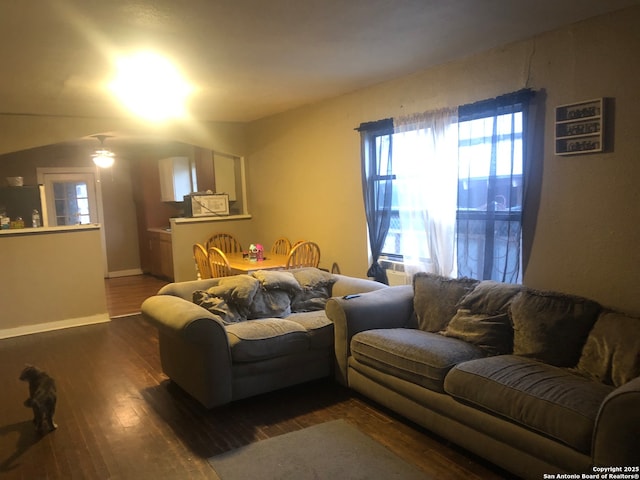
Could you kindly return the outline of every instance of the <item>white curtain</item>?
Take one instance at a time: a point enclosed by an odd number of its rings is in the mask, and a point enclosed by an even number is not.
[[[458,141],[457,108],[451,108],[394,118],[393,155],[397,203],[400,207],[401,247],[407,276],[411,277],[419,270],[454,278],[457,273],[455,230],[457,203],[458,171]]]

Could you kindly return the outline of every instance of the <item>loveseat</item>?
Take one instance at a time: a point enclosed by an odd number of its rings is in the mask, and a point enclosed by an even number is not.
[[[168,284],[142,303],[142,315],[158,329],[160,354],[162,369],[171,380],[207,408],[314,379],[330,376],[333,370],[333,325],[327,318],[324,311],[326,301],[332,295],[344,296],[388,287],[380,283],[326,272],[312,267],[285,271],[257,271],[252,274]]]
[[[640,458],[640,319],[607,309],[589,299],[494,282],[444,278],[428,274],[417,274],[412,285],[392,287],[348,299],[334,298],[327,302],[326,311],[335,328],[336,377],[340,382],[443,437],[524,478],[541,479],[546,474],[596,474],[597,468],[628,467],[628,474],[637,474]]]

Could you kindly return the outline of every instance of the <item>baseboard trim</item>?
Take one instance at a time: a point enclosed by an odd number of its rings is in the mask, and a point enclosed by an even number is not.
[[[107,278],[115,278],[129,276],[142,275],[144,272],[140,269],[130,269],[129,270],[125,270],[109,272],[108,271]]]
[[[105,313],[85,317],[81,317],[57,321],[5,329],[0,329],[0,339],[3,339],[57,330],[75,327],[110,322],[109,314]]]

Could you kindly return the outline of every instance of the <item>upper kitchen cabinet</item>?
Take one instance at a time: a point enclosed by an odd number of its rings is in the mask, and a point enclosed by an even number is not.
[[[169,202],[183,202],[184,196],[194,191],[194,176],[195,170],[189,157],[185,156],[175,156],[173,157],[163,158],[158,161],[160,178],[161,196],[162,201]]]

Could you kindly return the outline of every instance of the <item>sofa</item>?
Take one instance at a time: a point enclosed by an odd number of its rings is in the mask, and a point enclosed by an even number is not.
[[[244,275],[168,284],[142,303],[142,316],[158,328],[160,357],[163,371],[176,384],[208,409],[244,398],[299,383],[332,375],[334,361],[333,348],[334,344],[333,325],[325,316],[325,304],[332,295],[342,296],[380,289],[388,287],[375,281],[330,273],[314,268],[303,268],[284,271],[259,271]]]
[[[325,310],[335,329],[336,378],[340,382],[448,440],[521,477],[539,479],[546,474],[594,474],[609,467],[631,468],[630,472],[637,475],[640,456],[640,319],[602,306],[586,298],[489,281],[452,279],[421,273],[414,276],[413,285],[392,287],[347,299],[335,298],[328,300]]]

